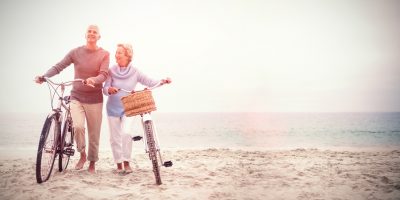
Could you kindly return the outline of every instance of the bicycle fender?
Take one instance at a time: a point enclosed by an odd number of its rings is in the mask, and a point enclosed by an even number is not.
[[[149,121],[152,120],[150,114],[147,113],[143,115],[143,122]]]

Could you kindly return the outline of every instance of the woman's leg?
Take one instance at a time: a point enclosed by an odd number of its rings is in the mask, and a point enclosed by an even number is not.
[[[131,160],[132,148],[132,137],[133,133],[134,117],[129,117],[123,116],[122,119],[122,147],[124,166],[125,171],[128,173],[132,172],[132,170],[129,164],[130,160]]]
[[[133,132],[134,118],[133,117],[129,117],[123,116],[122,119],[122,147],[123,157],[122,157],[124,161],[130,161],[131,157],[132,149],[132,138]]]
[[[110,131],[110,143],[113,155],[114,161],[116,164],[121,163],[122,163],[123,159],[122,153],[121,134],[121,121],[120,117],[116,117],[108,116],[109,127]]]

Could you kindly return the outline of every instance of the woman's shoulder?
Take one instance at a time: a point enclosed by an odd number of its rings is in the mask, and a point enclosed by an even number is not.
[[[138,72],[140,72],[140,70],[131,62],[129,65],[130,70],[135,73]]]
[[[113,64],[109,67],[109,71],[116,71],[119,66],[117,65],[119,64]]]

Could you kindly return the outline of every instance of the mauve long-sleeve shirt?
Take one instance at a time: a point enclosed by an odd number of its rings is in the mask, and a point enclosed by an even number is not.
[[[71,99],[77,100],[83,103],[93,104],[94,103],[103,103],[102,87],[102,83],[106,80],[108,76],[109,56],[109,52],[101,48],[94,50],[87,49],[86,46],[81,46],[71,50],[61,61],[54,66],[49,69],[44,75],[46,77],[51,77],[59,73],[67,67],[74,63],[74,79],[86,79],[92,77],[95,82],[95,87],[90,87],[83,84],[79,82],[75,82],[71,91]]]
[[[108,98],[106,106],[107,116],[120,117],[124,115],[124,109],[121,101],[121,97],[128,95],[130,95],[123,91],[119,91],[115,94],[111,95],[108,94],[108,88],[112,86],[118,88],[133,91],[138,83],[140,83],[148,87],[152,87],[159,83],[159,80],[152,79],[147,76],[141,72],[130,63],[127,67],[121,67],[117,64],[113,65],[109,70],[109,75],[104,85],[103,92]]]

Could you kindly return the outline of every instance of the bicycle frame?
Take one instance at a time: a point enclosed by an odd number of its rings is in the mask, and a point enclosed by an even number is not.
[[[151,117],[150,113],[140,114],[141,120],[142,126],[144,131],[144,122],[147,121],[153,121]],[[156,127],[154,130],[154,135],[157,148],[157,151],[159,151],[159,145],[157,133]],[[160,81],[159,83],[152,87],[146,89],[151,90],[152,90],[156,88],[161,86],[162,85]],[[145,145],[145,152],[148,153],[148,151],[147,140],[145,136],[145,141],[143,141]],[[123,89],[124,88],[120,88],[117,90],[122,91],[123,91],[127,93],[132,93],[132,91]],[[143,134],[144,136],[146,135],[144,134]]]
[[[84,82],[84,80],[82,79],[73,79],[75,80],[60,83],[56,83],[46,77],[44,77],[44,78],[48,84],[49,88],[51,86],[54,92],[51,98],[52,110],[48,115],[49,116],[56,114],[58,122],[59,124],[60,122],[61,128],[60,133],[63,133],[64,124],[66,120],[63,120],[71,116],[67,116],[70,111],[70,109],[68,105],[67,105],[70,101],[70,96],[64,96],[65,88],[66,86],[70,86],[71,85],[75,82]],[[57,105],[54,109],[53,104],[54,96],[56,95],[58,96],[58,100]],[[60,87],[60,92],[58,92],[58,87]],[[61,114],[65,113],[64,114],[64,115]]]
[[[71,85],[75,82],[83,82],[82,78],[71,81],[59,83],[52,82],[48,77],[43,77],[43,81],[47,82],[49,88],[51,101],[51,111],[48,115],[44,124],[39,142],[36,165],[36,174],[37,182],[41,183],[48,180],[51,174],[57,154],[59,157],[59,171],[65,170],[68,164],[69,157],[74,154],[74,150],[70,146],[66,146],[65,139],[69,131],[69,133],[71,144],[73,143],[73,136],[72,123],[72,119],[69,106],[70,98],[69,96],[64,96],[65,87]],[[46,153],[52,154],[48,161],[43,163],[42,160],[47,158]],[[57,106],[54,108],[54,99],[57,98]],[[49,133],[55,138],[48,137]],[[42,170],[44,166],[45,171]]]
[[[56,108],[53,107],[53,104],[52,106],[52,110],[55,111],[61,111],[61,109],[62,107],[69,110],[69,108],[63,101],[63,100],[67,102],[70,99],[66,99],[64,98],[69,96],[64,96],[65,88],[66,86],[70,86],[71,85],[75,82],[82,82],[83,84],[84,80],[82,79],[73,79],[75,80],[60,83],[56,83],[50,80],[49,78],[45,77],[44,78],[47,83],[51,83],[49,84],[49,88],[51,86],[52,87],[54,92],[53,97],[51,97],[51,101],[53,101],[55,93],[59,97],[58,100],[58,104]],[[58,90],[58,87],[61,87],[61,91],[59,94]]]
[[[149,153],[149,149],[147,143],[147,137],[145,133],[145,122],[148,121],[153,121],[150,114],[152,113],[145,113],[140,115],[143,128],[144,132],[143,135],[144,140],[143,140],[145,149],[144,147],[146,153]],[[153,134],[157,150],[157,153],[158,151],[160,158],[162,164],[163,162],[160,151],[160,147],[157,132],[157,130],[154,123],[153,122],[154,129]],[[162,83],[160,82],[155,85],[155,86],[148,88],[144,89],[147,90],[152,90],[161,86],[162,86]],[[127,93],[132,93],[132,91],[123,89],[124,88],[120,88],[117,90],[122,91],[123,91]]]
[[[172,165],[172,161],[168,161],[164,162],[161,155],[159,142],[157,133],[157,129],[151,117],[151,112],[146,113],[140,114],[142,126],[143,126],[143,137],[137,136],[136,136],[131,139],[135,141],[143,139],[144,138],[143,142],[145,148],[145,152],[149,154],[149,158],[152,162],[153,166],[153,171],[155,175],[156,180],[156,184],[160,185],[161,184],[162,184],[160,173],[160,167],[162,166],[167,167],[171,167]],[[161,81],[158,84],[152,87],[147,89],[147,90],[151,90],[158,87],[162,85]],[[123,91],[129,93],[131,93],[131,91],[125,90],[120,88],[119,91]],[[160,162],[157,161],[159,160]]]

